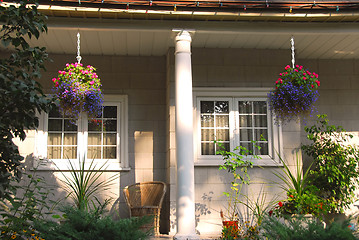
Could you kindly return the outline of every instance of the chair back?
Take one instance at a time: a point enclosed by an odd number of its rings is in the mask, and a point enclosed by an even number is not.
[[[164,196],[166,192],[166,185],[164,182],[156,181],[146,182],[138,183],[128,186],[123,190],[127,203],[130,208],[134,208],[148,206],[155,206],[161,208]]]

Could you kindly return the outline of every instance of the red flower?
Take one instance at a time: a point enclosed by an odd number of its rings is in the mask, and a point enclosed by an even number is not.
[[[317,80],[316,82],[319,88],[320,84],[320,81]]]
[[[294,198],[294,196],[293,195],[289,195],[289,197]]]
[[[282,204],[284,203],[280,202],[278,203],[279,207],[282,207],[284,205]]]
[[[272,216],[273,212],[273,210],[270,210],[269,212],[269,216]]]

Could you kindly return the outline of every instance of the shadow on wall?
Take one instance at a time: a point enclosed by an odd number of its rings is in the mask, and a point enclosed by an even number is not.
[[[201,220],[201,217],[212,213],[211,210],[211,209],[207,204],[203,203],[203,202],[207,201],[209,205],[210,201],[211,203],[213,192],[211,191],[207,194],[208,193],[203,193],[202,197],[201,197],[203,201],[202,203],[195,203],[195,219],[196,229],[196,233],[200,235],[201,234],[197,228]],[[170,218],[176,220],[171,220],[170,224],[170,228],[171,230],[175,230],[177,226],[176,213],[176,204],[175,202],[171,202],[170,207],[170,216],[175,216]]]
[[[74,205],[73,201],[69,198],[66,198],[68,194],[66,190],[63,182],[64,178],[61,171],[55,170],[39,169],[35,170],[40,162],[36,160],[35,161],[36,157],[32,154],[25,156],[24,166],[25,168],[25,174],[29,174],[36,175],[44,179],[43,187],[49,192],[47,202],[49,206],[53,209],[49,215],[50,219],[53,214],[61,214],[60,210],[63,206],[68,205]],[[96,196],[101,203],[105,202],[106,199],[113,197],[116,193],[112,191],[108,191],[103,194]],[[21,184],[25,185],[28,181],[27,178],[23,177]],[[103,181],[110,176],[102,176],[98,181]],[[65,172],[63,172],[67,176],[71,176],[69,171]],[[117,179],[115,184],[119,185]],[[108,210],[110,210],[111,205],[109,205]]]

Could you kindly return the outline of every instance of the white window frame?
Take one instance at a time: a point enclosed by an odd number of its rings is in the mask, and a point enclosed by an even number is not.
[[[129,171],[128,152],[128,95],[104,95],[104,106],[117,106],[118,111],[117,116],[118,116],[117,123],[117,159],[94,159],[94,163],[100,168],[106,162],[106,171]],[[43,112],[39,114],[39,126],[36,131],[35,140],[35,159],[42,160],[42,164],[40,165],[39,170],[69,170],[69,163],[67,159],[47,159],[47,134],[48,114]],[[77,152],[77,158],[81,158],[82,155],[86,157],[85,169],[91,163],[92,159],[87,159],[86,153],[88,130],[87,132],[88,123],[87,125],[88,118],[81,116],[79,120],[82,124],[79,124],[77,145],[78,149]],[[78,159],[72,159],[73,165],[78,166]],[[37,165],[37,161],[33,163]]]
[[[238,101],[267,101],[267,95],[271,89],[269,88],[193,88],[194,120],[194,157],[196,166],[217,166],[223,164],[222,156],[216,155],[201,155],[201,134],[200,101],[229,101],[230,111],[229,115],[230,133],[230,150],[232,151],[235,147],[239,145],[239,132]],[[280,157],[283,153],[282,134],[282,128],[274,123],[274,118],[267,106],[268,122],[268,155],[260,155],[261,159],[254,159],[252,156],[247,158],[253,161],[254,165],[263,166],[281,166]]]

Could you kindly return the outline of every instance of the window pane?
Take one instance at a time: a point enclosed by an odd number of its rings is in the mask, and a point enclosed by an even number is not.
[[[48,122],[48,131],[61,131],[62,129],[62,120],[60,119],[49,119]]]
[[[101,145],[101,133],[88,133],[88,145]]]
[[[71,123],[69,119],[65,119],[64,122],[64,131],[77,131],[77,124],[72,122]]]
[[[64,136],[64,145],[77,145],[77,133],[65,133]]]
[[[267,116],[265,115],[254,115],[255,127],[267,127]]]
[[[216,134],[216,139],[220,141],[229,141],[229,130],[227,129],[217,129]]]
[[[77,157],[77,147],[64,147],[64,154],[63,158],[66,159],[76,159]]]
[[[201,115],[201,127],[214,127],[214,116],[212,115]]]
[[[266,114],[267,112],[267,108],[266,104],[267,105],[265,101],[253,101],[253,112],[259,114]]]
[[[88,159],[101,159],[101,147],[88,147],[88,151],[87,156]]]
[[[258,141],[267,141],[268,139],[268,130],[266,129],[256,129],[254,130],[255,134],[255,140]],[[262,140],[262,135],[263,137],[265,140]]]
[[[61,145],[61,138],[62,134],[60,133],[48,133],[48,145]]]
[[[255,154],[260,155],[268,155],[268,143],[258,143],[256,144],[260,147],[260,151],[257,147],[255,150]]]
[[[229,113],[229,105],[228,101],[217,101],[215,105],[215,112],[218,113]]]
[[[58,108],[56,107],[52,109],[51,110],[49,113],[49,117],[54,118],[61,118],[61,114],[59,112]]]
[[[221,146],[218,145],[220,144],[216,144],[216,152],[220,150],[222,150],[229,151],[230,149],[230,144],[228,143],[221,143]]]
[[[50,159],[61,159],[61,147],[48,147],[47,150],[47,157]]]
[[[106,159],[116,159],[116,147],[104,147],[104,154],[103,158]]]
[[[115,106],[105,106],[104,109],[104,116],[102,117],[107,118],[117,118],[117,107]]]
[[[118,134],[114,133],[104,133],[104,145],[116,145],[117,141],[116,140],[116,135]]]
[[[102,131],[102,120],[98,119],[91,119],[90,121],[89,119],[88,126],[88,131]]]
[[[253,137],[252,129],[241,129],[240,132],[240,141],[250,141],[254,138]]]
[[[229,116],[227,115],[217,115],[216,118],[216,127],[229,127]]]
[[[240,145],[241,146],[247,149],[248,151],[248,155],[253,155],[253,143],[249,142],[241,142]]]
[[[214,143],[202,143],[201,146],[201,154],[204,155],[215,155],[215,150]]]
[[[249,127],[253,126],[252,121],[252,116],[250,115],[242,115],[238,117],[240,118],[239,119],[240,123],[238,124],[240,124],[239,127]]]
[[[117,121],[115,120],[105,120],[104,123],[104,131],[117,131]]]
[[[214,113],[214,101],[201,101],[201,105],[200,110],[201,108],[201,113]]]
[[[214,130],[212,129],[202,129],[201,132],[201,140],[204,141],[212,141],[216,140],[214,138]]]
[[[250,101],[239,101],[239,113],[252,113],[252,111],[251,106],[252,106]]]

